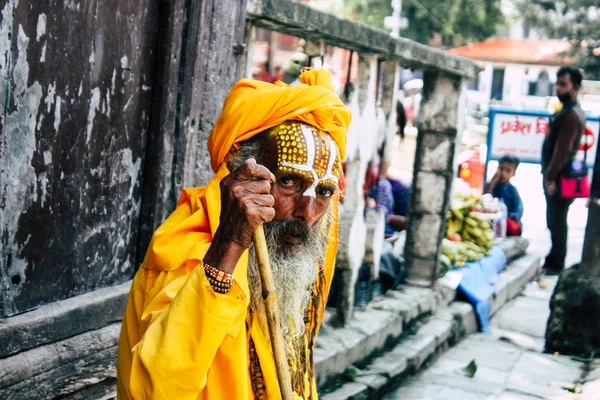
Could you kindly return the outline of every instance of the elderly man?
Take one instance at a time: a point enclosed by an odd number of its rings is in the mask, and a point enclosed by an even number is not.
[[[143,263],[133,281],[120,338],[118,368],[118,399],[280,399],[280,393],[261,294],[261,283],[251,237],[257,226],[264,224],[270,255],[293,388],[298,398],[317,399],[312,352],[329,290],[337,245],[337,207],[350,111],[332,92],[331,75],[325,71],[308,71],[301,75],[302,85],[293,87],[243,80],[234,86],[209,138],[208,147],[215,176],[206,187],[185,189],[174,212],[155,232]]]

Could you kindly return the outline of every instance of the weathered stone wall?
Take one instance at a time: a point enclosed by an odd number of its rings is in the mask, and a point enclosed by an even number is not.
[[[76,1],[51,2],[7,0],[1,2],[0,41],[0,119],[2,126],[0,142],[0,318],[16,314],[49,302],[125,281],[131,277],[134,269],[141,198],[142,177],[154,74],[158,2],[149,0],[134,1],[114,0],[101,3]]]
[[[183,186],[201,186],[212,177],[205,143],[226,95],[239,75],[245,19],[245,0],[222,1],[110,0],[105,2],[70,0],[55,2],[0,0],[0,100],[2,129],[0,140],[0,399],[44,398],[87,399],[114,396],[116,353],[119,330],[131,279],[149,241],[151,233],[173,209]]]
[[[245,1],[205,1],[189,6],[186,1],[114,0],[105,3],[73,1],[58,3],[3,1],[0,26],[2,113],[0,211],[2,217],[0,229],[0,317],[16,314],[46,303],[126,281],[131,278],[146,249],[151,233],[171,212],[183,187],[204,185],[212,175],[206,148],[206,140],[227,93],[239,75],[240,54],[238,43],[244,40]]]
[[[208,136],[221,110],[222,105],[229,90],[241,76],[245,22],[246,0],[204,0],[190,3],[184,0],[162,1],[160,12],[156,82],[151,110],[152,114],[148,147],[149,158],[144,170],[145,182],[143,192],[142,218],[140,222],[140,235],[137,260],[141,262],[153,232],[168,216],[174,209],[181,191],[185,187],[204,186],[213,175],[206,147]]]

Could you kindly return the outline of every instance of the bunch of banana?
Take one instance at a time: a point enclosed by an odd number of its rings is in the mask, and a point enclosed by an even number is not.
[[[465,248],[462,242],[458,242],[459,244],[458,251],[458,255],[456,261],[454,262],[454,266],[458,268],[463,268],[468,260],[467,249],[466,246]]]
[[[468,260],[468,247],[464,243],[460,242],[454,242],[447,239],[443,239],[442,244],[442,255],[448,258],[449,261],[456,267],[463,267]]]
[[[447,214],[446,233],[446,237],[451,237],[458,233],[459,234],[463,231],[465,218],[467,218],[469,214],[469,210],[473,207],[476,206],[479,200],[475,196],[471,196],[465,201],[455,200]]]
[[[472,214],[468,214],[464,219],[461,235],[464,241],[471,242],[483,250],[483,254],[487,255],[489,251],[494,245],[494,235],[489,221],[480,218],[476,215]]]
[[[442,242],[442,255],[443,255],[448,258],[448,259],[451,263],[455,263],[458,258],[458,249],[455,242],[453,242],[447,239],[443,239]]]
[[[489,255],[489,251],[482,247],[481,247],[474,243],[469,241],[465,241],[464,244],[467,248],[467,260],[470,262],[477,261],[484,257],[484,256]]]
[[[460,233],[463,229],[463,224],[464,216],[461,210],[457,208],[452,208],[448,213],[447,217],[446,230],[446,237],[449,237],[457,233]]]

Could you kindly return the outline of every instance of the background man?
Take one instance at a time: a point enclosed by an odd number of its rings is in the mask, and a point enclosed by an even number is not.
[[[557,274],[564,268],[567,246],[568,227],[567,222],[568,210],[574,200],[562,198],[560,192],[560,174],[569,168],[577,153],[586,121],[585,114],[578,103],[577,98],[583,77],[578,69],[568,66],[560,68],[557,74],[556,90],[558,98],[563,105],[562,109],[551,118],[550,129],[543,143],[541,161],[543,177],[543,183],[547,206],[547,225],[551,235],[552,247],[545,261],[544,270],[549,274]]]
[[[280,398],[280,391],[269,339],[259,275],[252,244],[252,233],[264,222],[294,392],[301,398],[317,399],[312,352],[332,279],[337,241],[337,207],[350,111],[332,92],[331,75],[325,71],[308,71],[299,77],[304,84],[294,87],[244,80],[235,85],[228,97],[208,141],[212,167],[216,174],[206,187],[185,189],[174,212],[155,232],[143,263],[133,282],[121,331],[118,366],[118,399],[223,399]]]

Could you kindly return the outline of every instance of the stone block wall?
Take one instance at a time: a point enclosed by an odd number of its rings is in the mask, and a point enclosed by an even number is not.
[[[407,282],[420,286],[432,287],[437,279],[441,242],[445,228],[445,217],[450,205],[452,184],[454,178],[456,149],[461,145],[462,131],[464,127],[463,117],[465,106],[465,84],[462,78],[434,71],[426,71],[424,78],[424,88],[418,127],[417,148],[414,167],[412,187],[407,219],[408,223],[405,253],[407,272]]]

